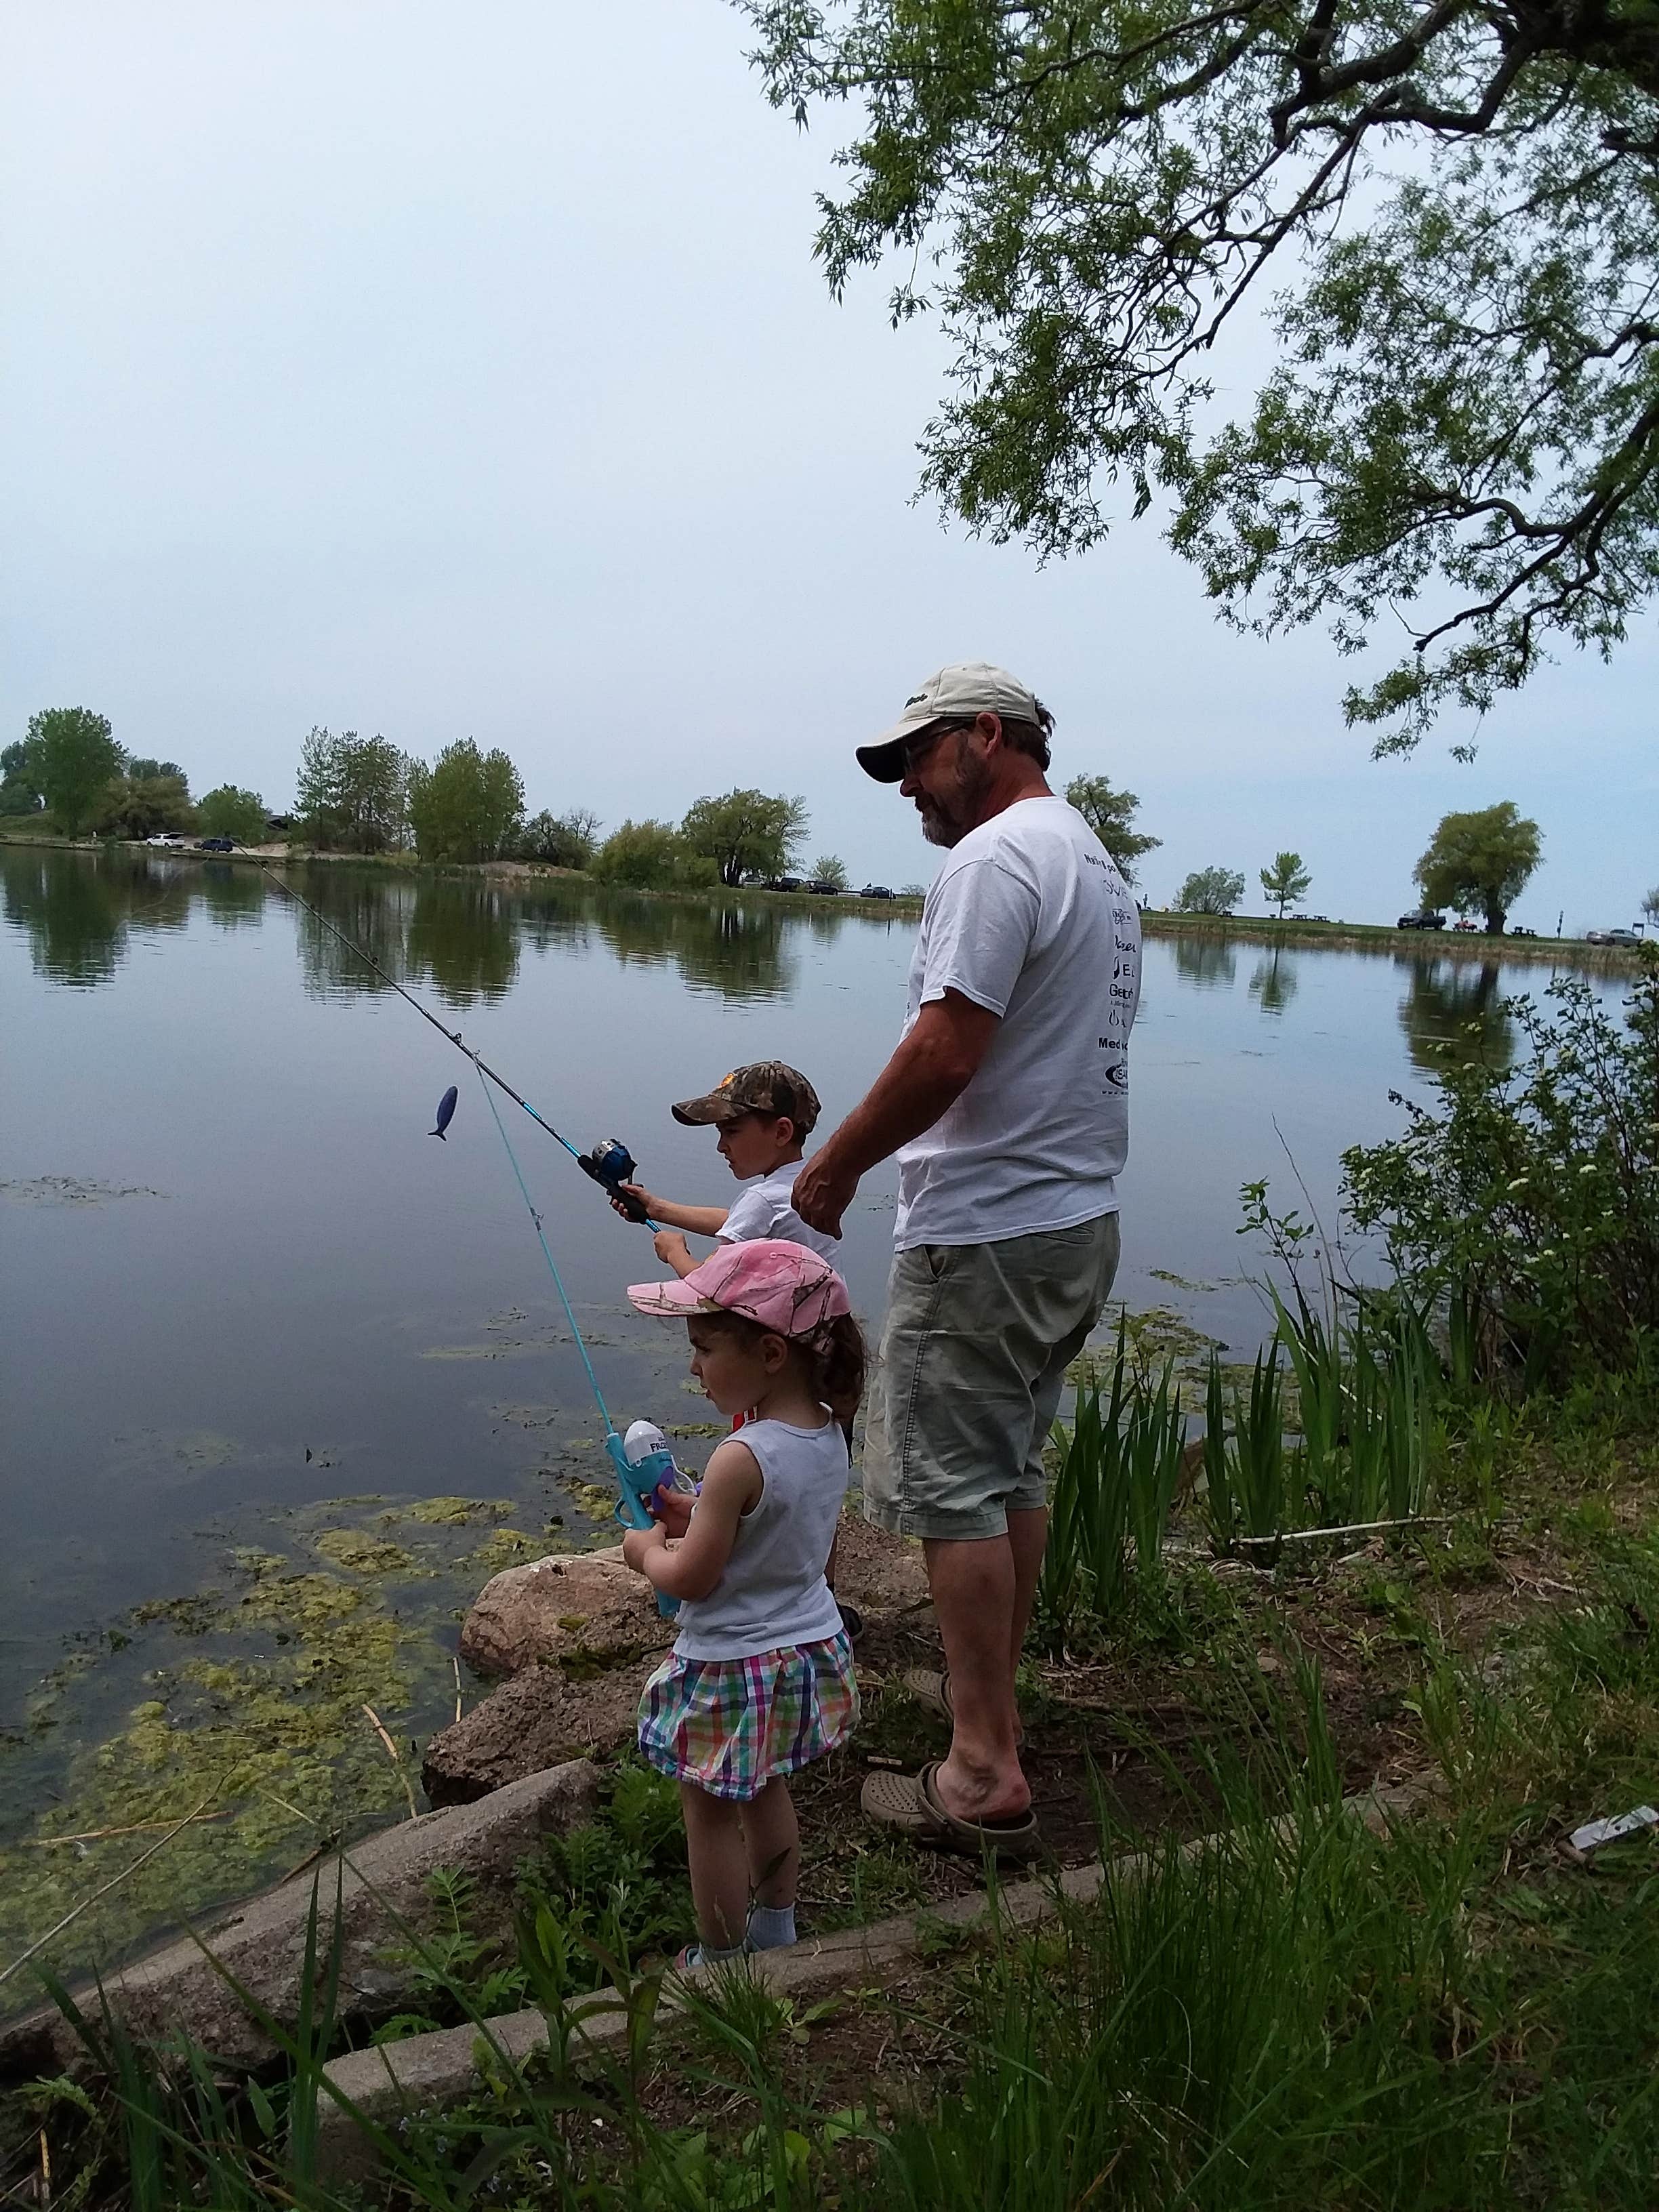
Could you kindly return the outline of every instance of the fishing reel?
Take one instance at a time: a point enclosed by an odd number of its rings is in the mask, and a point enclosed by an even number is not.
[[[637,1200],[623,1190],[621,1186],[636,1179],[637,1165],[626,1146],[618,1139],[612,1139],[599,1141],[590,1152],[575,1155],[581,1170],[603,1188],[632,1222],[645,1224],[648,1218],[645,1209]]]

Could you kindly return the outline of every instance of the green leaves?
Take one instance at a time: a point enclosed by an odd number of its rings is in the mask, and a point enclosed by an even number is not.
[[[1413,873],[1430,905],[1483,912],[1489,932],[1501,934],[1508,913],[1539,864],[1542,836],[1536,822],[1520,817],[1513,802],[1502,802],[1486,809],[1445,815]]]
[[[1163,496],[1171,536],[1230,623],[1269,633],[1319,619],[1346,653],[1370,647],[1379,617],[1403,617],[1413,635],[1399,661],[1347,692],[1349,719],[1378,728],[1378,750],[1408,749],[1447,704],[1483,712],[1562,641],[1609,653],[1659,580],[1659,209],[1652,188],[1655,40],[1649,4],[1589,18],[1566,6],[1403,9],[1382,0],[1335,15],[1313,0],[1249,0],[1203,10],[1170,0],[743,0],[768,98],[804,123],[818,101],[854,104],[837,191],[821,198],[817,250],[833,291],[899,253],[893,320],[936,312],[956,349],[949,390],[922,436],[924,490],[997,542],[1023,538],[1043,557],[1087,547],[1110,527],[1121,478],[1137,515]],[[1231,421],[1213,422],[1213,392],[1255,390]],[[1274,366],[1261,376],[1256,322],[1268,325]]]

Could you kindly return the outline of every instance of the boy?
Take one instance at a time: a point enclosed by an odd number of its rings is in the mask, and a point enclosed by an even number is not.
[[[780,1060],[748,1064],[728,1073],[710,1092],[672,1105],[673,1118],[686,1127],[713,1125],[718,1129],[717,1148],[736,1179],[749,1184],[730,1208],[688,1206],[659,1197],[635,1183],[621,1186],[660,1224],[653,1241],[657,1257],[684,1279],[699,1265],[686,1243],[686,1231],[727,1243],[781,1239],[805,1245],[835,1265],[838,1241],[807,1226],[793,1209],[793,1185],[802,1164],[804,1145],[822,1111],[817,1095],[804,1074]],[[850,1449],[856,1402],[832,1407]],[[855,1607],[841,1605],[842,1620],[850,1638],[862,1634],[863,1621]],[[832,1543],[825,1576],[834,1593],[836,1548]]]
[[[835,1264],[837,1241],[808,1227],[793,1210],[793,1184],[802,1163],[804,1146],[822,1110],[817,1093],[800,1072],[774,1060],[742,1066],[726,1076],[709,1093],[672,1105],[673,1117],[683,1125],[717,1127],[717,1148],[738,1181],[751,1183],[728,1208],[687,1206],[659,1197],[635,1184],[623,1186],[661,1226],[654,1240],[657,1256],[683,1279],[698,1264],[686,1242],[685,1231],[727,1243],[782,1238],[805,1245]]]

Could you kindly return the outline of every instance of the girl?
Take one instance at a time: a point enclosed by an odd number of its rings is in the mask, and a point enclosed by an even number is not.
[[[624,1537],[626,1564],[681,1603],[676,1647],[647,1684],[640,1708],[639,1741],[647,1760],[679,1780],[700,1943],[679,1955],[682,1967],[792,1944],[800,1844],[787,1777],[845,1741],[859,1717],[850,1645],[823,1573],[848,1480],[848,1443],[829,1407],[861,1391],[865,1351],[843,1281],[823,1256],[787,1240],[728,1244],[679,1281],[629,1286],[629,1298],[639,1311],[684,1317],[692,1349],[691,1372],[722,1414],[749,1413],[741,1431],[715,1447],[696,1500],[659,1492],[657,1525]]]

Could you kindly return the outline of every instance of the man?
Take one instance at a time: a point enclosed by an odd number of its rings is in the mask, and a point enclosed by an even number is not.
[[[1037,1830],[1019,1755],[1014,1680],[1048,1534],[1042,1453],[1067,1365],[1082,1347],[1110,1291],[1119,1252],[1115,1179],[1127,1154],[1127,1042],[1139,992],[1139,930],[1134,899],[1091,830],[1046,783],[1053,716],[1006,672],[977,662],[943,669],[912,697],[894,728],[856,754],[866,772],[915,803],[925,837],[950,853],[924,905],[900,1044],[868,1093],[803,1170],[793,1190],[800,1218],[834,1235],[864,1173],[896,1152],[900,1181],[889,1305],[871,1401],[862,1471],[866,1516],[879,1527],[921,1537],[948,1671],[924,1688],[952,1728],[949,1756],[916,1777],[875,1776],[865,1789],[866,1812],[902,1831],[1018,1857],[1035,1848]]]

